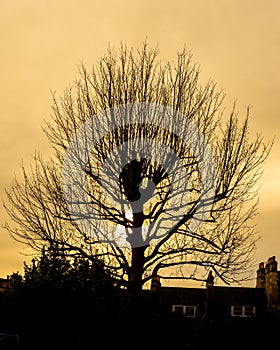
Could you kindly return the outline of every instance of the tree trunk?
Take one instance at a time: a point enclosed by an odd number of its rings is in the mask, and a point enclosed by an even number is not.
[[[144,255],[147,245],[144,245],[142,234],[142,227],[144,219],[143,212],[138,212],[133,214],[133,233],[131,239],[133,244],[132,247],[132,253],[131,270],[129,288],[129,299],[132,307],[137,309],[141,307],[142,299],[142,279],[145,256]]]

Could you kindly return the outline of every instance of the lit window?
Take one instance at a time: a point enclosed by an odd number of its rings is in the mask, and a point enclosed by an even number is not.
[[[192,306],[178,305],[173,305],[172,308],[172,312],[175,313],[183,315],[186,317],[195,317],[196,315],[196,306]]]
[[[188,317],[195,317],[196,311],[196,307],[194,306],[186,306],[185,309],[185,316]]]
[[[254,317],[255,315],[255,307],[251,306],[245,306],[245,316],[250,317]]]
[[[185,315],[184,314],[184,306],[180,305],[173,305],[172,310],[172,312],[179,314]]]
[[[236,317],[252,317],[256,316],[256,307],[252,306],[231,306],[231,316]]]
[[[242,306],[232,306],[232,316],[238,316],[242,317]]]

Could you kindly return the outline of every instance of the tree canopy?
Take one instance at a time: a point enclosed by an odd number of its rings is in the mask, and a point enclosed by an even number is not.
[[[24,274],[14,273],[9,276],[9,288],[0,294],[0,302],[1,316],[0,325],[1,331],[12,332],[19,335],[21,349],[35,349],[45,347],[66,346],[72,348],[86,345],[94,339],[96,345],[106,341],[101,335],[105,330],[112,333],[119,321],[125,319],[126,305],[126,296],[123,291],[116,287],[108,272],[104,268],[102,262],[97,261],[90,263],[88,259],[77,258],[73,259],[59,254],[54,250],[43,250],[40,256],[34,258],[30,264],[24,263]]]
[[[90,262],[100,258],[118,285],[128,288],[132,293],[139,293],[144,284],[156,275],[170,279],[194,279],[203,282],[210,268],[215,275],[227,283],[243,280],[248,277],[248,269],[255,251],[255,244],[258,238],[254,223],[258,200],[257,186],[262,173],[262,165],[269,154],[271,143],[265,143],[261,134],[252,135],[249,128],[249,108],[240,119],[235,102],[228,113],[224,105],[225,93],[211,80],[204,84],[200,84],[200,66],[193,61],[192,53],[185,48],[178,52],[174,61],[161,62],[158,48],[150,48],[146,42],[138,50],[122,45],[117,49],[110,48],[90,70],[82,63],[79,67],[79,75],[71,87],[66,88],[63,96],[58,97],[53,93],[52,117],[44,126],[44,132],[54,150],[52,157],[47,160],[36,152],[32,169],[22,168],[23,181],[14,180],[7,194],[7,199],[4,205],[11,219],[6,227],[15,239],[38,250],[55,245],[57,250],[69,256],[87,258]],[[176,269],[174,274],[165,273],[171,268]]]

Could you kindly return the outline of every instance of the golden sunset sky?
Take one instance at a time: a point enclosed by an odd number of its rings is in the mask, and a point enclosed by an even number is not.
[[[134,47],[140,47],[146,38],[151,47],[158,45],[161,60],[173,60],[184,45],[193,53],[193,60],[201,65],[201,76],[203,80],[213,79],[226,94],[225,106],[230,110],[235,99],[240,117],[244,116],[248,105],[251,109],[250,125],[252,134],[260,131],[267,142],[276,139],[270,155],[263,167],[264,173],[260,183],[259,215],[256,220],[257,229],[262,237],[258,244],[256,253],[257,261],[265,261],[274,254],[280,262],[280,231],[279,227],[280,211],[280,55],[280,0],[261,1],[257,0],[144,0],[140,1],[116,0],[99,1],[95,0],[24,0],[2,0],[0,6],[0,94],[1,98],[0,113],[0,165],[0,192],[1,200],[5,199],[4,189],[9,187],[14,176],[20,173],[20,166],[23,161],[28,168],[36,149],[46,156],[50,149],[41,128],[51,115],[51,90],[56,90],[58,95],[62,95],[64,90],[78,75],[78,66],[82,61],[90,68],[106,51],[108,45],[119,47],[121,42]],[[15,271],[23,272],[23,261],[29,261],[30,257],[24,255],[30,252],[22,245],[14,241],[5,230],[1,228],[0,241],[0,277],[5,277]],[[0,224],[4,225],[7,216],[1,205],[0,210]]]

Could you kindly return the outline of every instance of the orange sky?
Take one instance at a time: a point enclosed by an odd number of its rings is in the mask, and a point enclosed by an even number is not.
[[[171,0],[143,0],[138,3],[126,0],[109,0],[105,1],[89,0],[76,1],[72,0],[25,0],[3,1],[1,3],[0,20],[0,41],[1,45],[0,68],[1,123],[0,134],[0,197],[4,199],[4,189],[9,187],[14,175],[19,173],[21,163],[31,164],[35,149],[47,154],[49,147],[41,130],[44,120],[49,120],[51,103],[50,90],[56,90],[59,95],[77,77],[77,65],[84,61],[89,68],[105,52],[109,44],[118,47],[121,41],[130,46],[141,46],[146,37],[150,46],[159,45],[161,59],[174,59],[177,51],[185,45],[193,54],[194,60],[201,65],[203,79],[211,78],[227,93],[226,105],[231,106],[233,100],[237,99],[237,108],[242,116],[245,112],[247,105],[251,107],[251,132],[262,132],[267,141],[275,137],[275,143],[269,158],[264,165],[264,174],[261,181],[260,195],[259,216],[256,220],[257,228],[262,237],[257,247],[257,261],[264,261],[273,254],[280,260],[279,204],[280,192],[280,68],[280,25],[279,21],[280,5],[279,0],[262,1],[258,0]],[[26,248],[12,240],[4,229],[0,230],[0,277],[22,269],[24,260],[29,261]],[[0,207],[0,223],[2,226],[7,218],[2,207]]]

